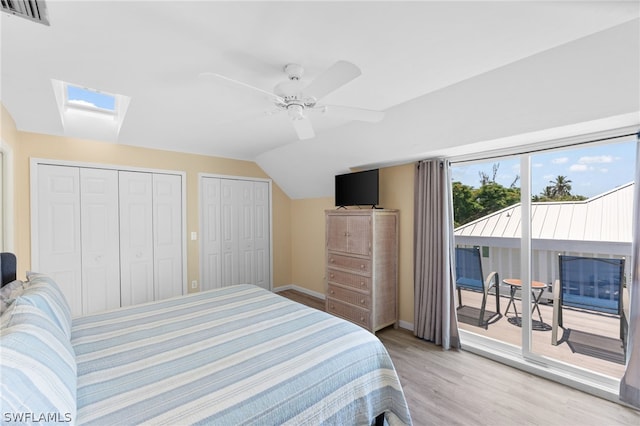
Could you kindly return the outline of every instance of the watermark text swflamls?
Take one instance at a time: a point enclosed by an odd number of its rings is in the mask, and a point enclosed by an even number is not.
[[[44,413],[22,412],[3,412],[3,423],[40,423],[38,422],[47,423],[70,423],[72,419],[71,413],[48,412]]]

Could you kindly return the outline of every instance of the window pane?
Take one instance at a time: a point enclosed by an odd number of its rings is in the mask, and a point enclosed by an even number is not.
[[[481,163],[454,165],[452,169],[456,256],[456,283],[458,288],[457,311],[460,326],[463,330],[521,347],[521,328],[515,313],[520,311],[519,301],[514,307],[516,292],[511,303],[511,286],[504,283],[504,279],[520,277],[520,237],[521,233],[520,194],[520,158],[509,157]],[[483,290],[487,277],[491,277],[489,295],[483,304]],[[504,315],[508,307],[510,314]],[[500,297],[496,298],[496,289]]]
[[[71,85],[67,85],[67,95],[68,103],[71,104],[82,107],[96,108],[113,112],[115,111],[115,96]]]
[[[551,335],[554,324],[554,300],[552,291],[543,291],[539,306],[542,322],[536,312],[532,315],[533,331],[532,350],[539,354],[617,378],[621,377],[624,370],[624,353],[621,332],[620,302],[630,277],[632,222],[636,143],[631,139],[627,142],[563,149],[531,156],[532,208],[531,226],[532,240],[532,278],[548,284],[549,290],[558,285],[556,341],[554,346]]]

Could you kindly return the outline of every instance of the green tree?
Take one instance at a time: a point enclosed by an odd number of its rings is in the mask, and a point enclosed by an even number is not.
[[[482,206],[482,208],[478,216],[473,219],[473,220],[497,211],[514,204],[520,202],[520,188],[507,188],[500,184],[493,182],[480,186],[480,188],[476,191],[476,202]]]
[[[476,217],[483,207],[476,201],[476,189],[471,186],[463,184],[457,181],[452,183],[453,204],[454,214],[454,226],[457,227],[470,221],[469,218]]]
[[[557,176],[554,181],[548,181],[553,185],[546,186],[540,194],[532,196],[532,201],[537,202],[571,201],[580,201],[588,198],[584,196],[571,194],[571,188],[572,190],[571,181],[565,176]]]
[[[571,184],[571,180],[567,179],[567,177],[560,175],[556,177],[555,181],[550,181],[551,185],[550,192],[553,198],[559,199],[559,198],[571,196],[571,191],[572,187]]]
[[[453,182],[452,186],[454,211],[454,225],[457,227],[514,204],[520,202],[520,188],[515,187],[519,177],[518,175],[508,188],[496,182],[499,167],[499,163],[493,163],[491,174],[484,172],[479,172],[479,177],[480,187],[477,188],[457,182]]]

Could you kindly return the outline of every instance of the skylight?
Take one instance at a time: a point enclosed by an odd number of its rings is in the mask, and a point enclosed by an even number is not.
[[[52,84],[65,134],[77,137],[87,137],[100,140],[116,141],[123,121],[130,102],[130,97],[124,95],[108,93],[104,91],[62,81],[52,79]]]
[[[91,89],[66,84],[67,106],[87,109],[114,114],[116,110],[116,96]]]

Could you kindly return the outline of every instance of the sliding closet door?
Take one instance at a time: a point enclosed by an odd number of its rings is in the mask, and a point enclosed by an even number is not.
[[[80,168],[80,202],[82,261],[82,313],[86,314],[120,307],[120,276],[118,202],[118,171],[112,170],[85,168]]]
[[[167,298],[183,294],[182,223],[182,180],[180,175],[158,174],[153,174],[153,226],[154,248],[154,290],[155,300]]]
[[[121,289],[121,305],[125,306],[138,304],[154,300],[154,248],[152,215],[153,179],[151,173],[140,172],[119,171],[120,233]]]
[[[50,275],[60,287],[70,306],[73,315],[82,315],[82,283],[80,223],[80,201],[79,168],[73,167],[38,165],[36,206],[32,206],[37,212],[37,228],[34,232],[32,248],[37,251],[37,271]]]

